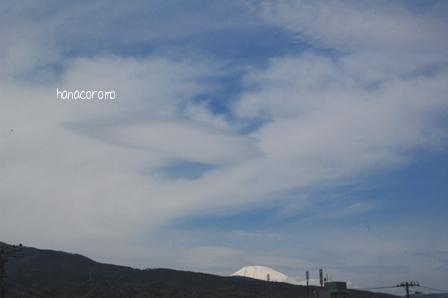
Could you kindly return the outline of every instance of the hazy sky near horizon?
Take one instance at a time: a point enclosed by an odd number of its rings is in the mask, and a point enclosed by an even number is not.
[[[383,286],[409,279],[443,289],[448,279],[448,201],[448,94],[448,1],[196,1],[18,1],[0,0],[0,241],[78,252],[100,261],[140,267],[167,267],[228,275],[246,265],[264,265],[302,279],[307,269],[317,276],[317,269],[323,267],[333,279],[345,279],[361,287]],[[55,90],[116,90],[116,100],[61,100]]]

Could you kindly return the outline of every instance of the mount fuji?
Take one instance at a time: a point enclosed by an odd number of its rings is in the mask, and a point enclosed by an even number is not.
[[[233,276],[240,276],[267,281],[280,282],[287,282],[288,278],[288,276],[280,272],[268,267],[262,266],[247,266],[230,275]]]

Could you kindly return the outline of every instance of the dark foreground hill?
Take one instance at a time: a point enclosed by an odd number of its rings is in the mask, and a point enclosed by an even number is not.
[[[98,263],[81,255],[49,250],[42,250],[24,246],[7,259],[5,284],[8,298],[51,297],[67,298],[76,297],[108,298],[141,297],[196,297],[213,298],[246,297],[294,298],[301,297],[306,298],[306,287],[280,283],[266,282],[247,278],[225,277],[207,274],[165,269],[150,269],[142,270],[121,266]],[[353,298],[391,298],[396,296],[368,292],[351,290],[348,297]],[[0,247],[5,245],[0,242]]]

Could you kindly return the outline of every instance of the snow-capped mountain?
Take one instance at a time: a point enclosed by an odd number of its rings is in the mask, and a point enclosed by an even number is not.
[[[288,276],[271,268],[263,266],[247,266],[242,268],[236,272],[231,275],[234,276],[241,276],[251,278],[268,281],[281,282],[287,282],[288,278]]]

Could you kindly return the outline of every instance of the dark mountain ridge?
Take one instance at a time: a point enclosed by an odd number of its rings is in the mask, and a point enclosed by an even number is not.
[[[145,297],[203,297],[211,298],[230,297],[261,298],[265,297],[278,298],[293,298],[301,297],[306,298],[306,287],[293,285],[284,283],[268,282],[242,277],[225,277],[208,274],[167,269],[147,269],[143,270],[122,266],[98,263],[82,255],[50,250],[45,250],[28,247],[22,247],[7,256],[5,284],[8,298],[50,297],[70,298],[74,297],[117,298],[130,297],[134,298]],[[390,298],[397,296],[363,291],[349,290],[348,297],[355,298]],[[0,242],[0,248],[4,248],[6,244]],[[318,288],[310,286],[310,291]]]

